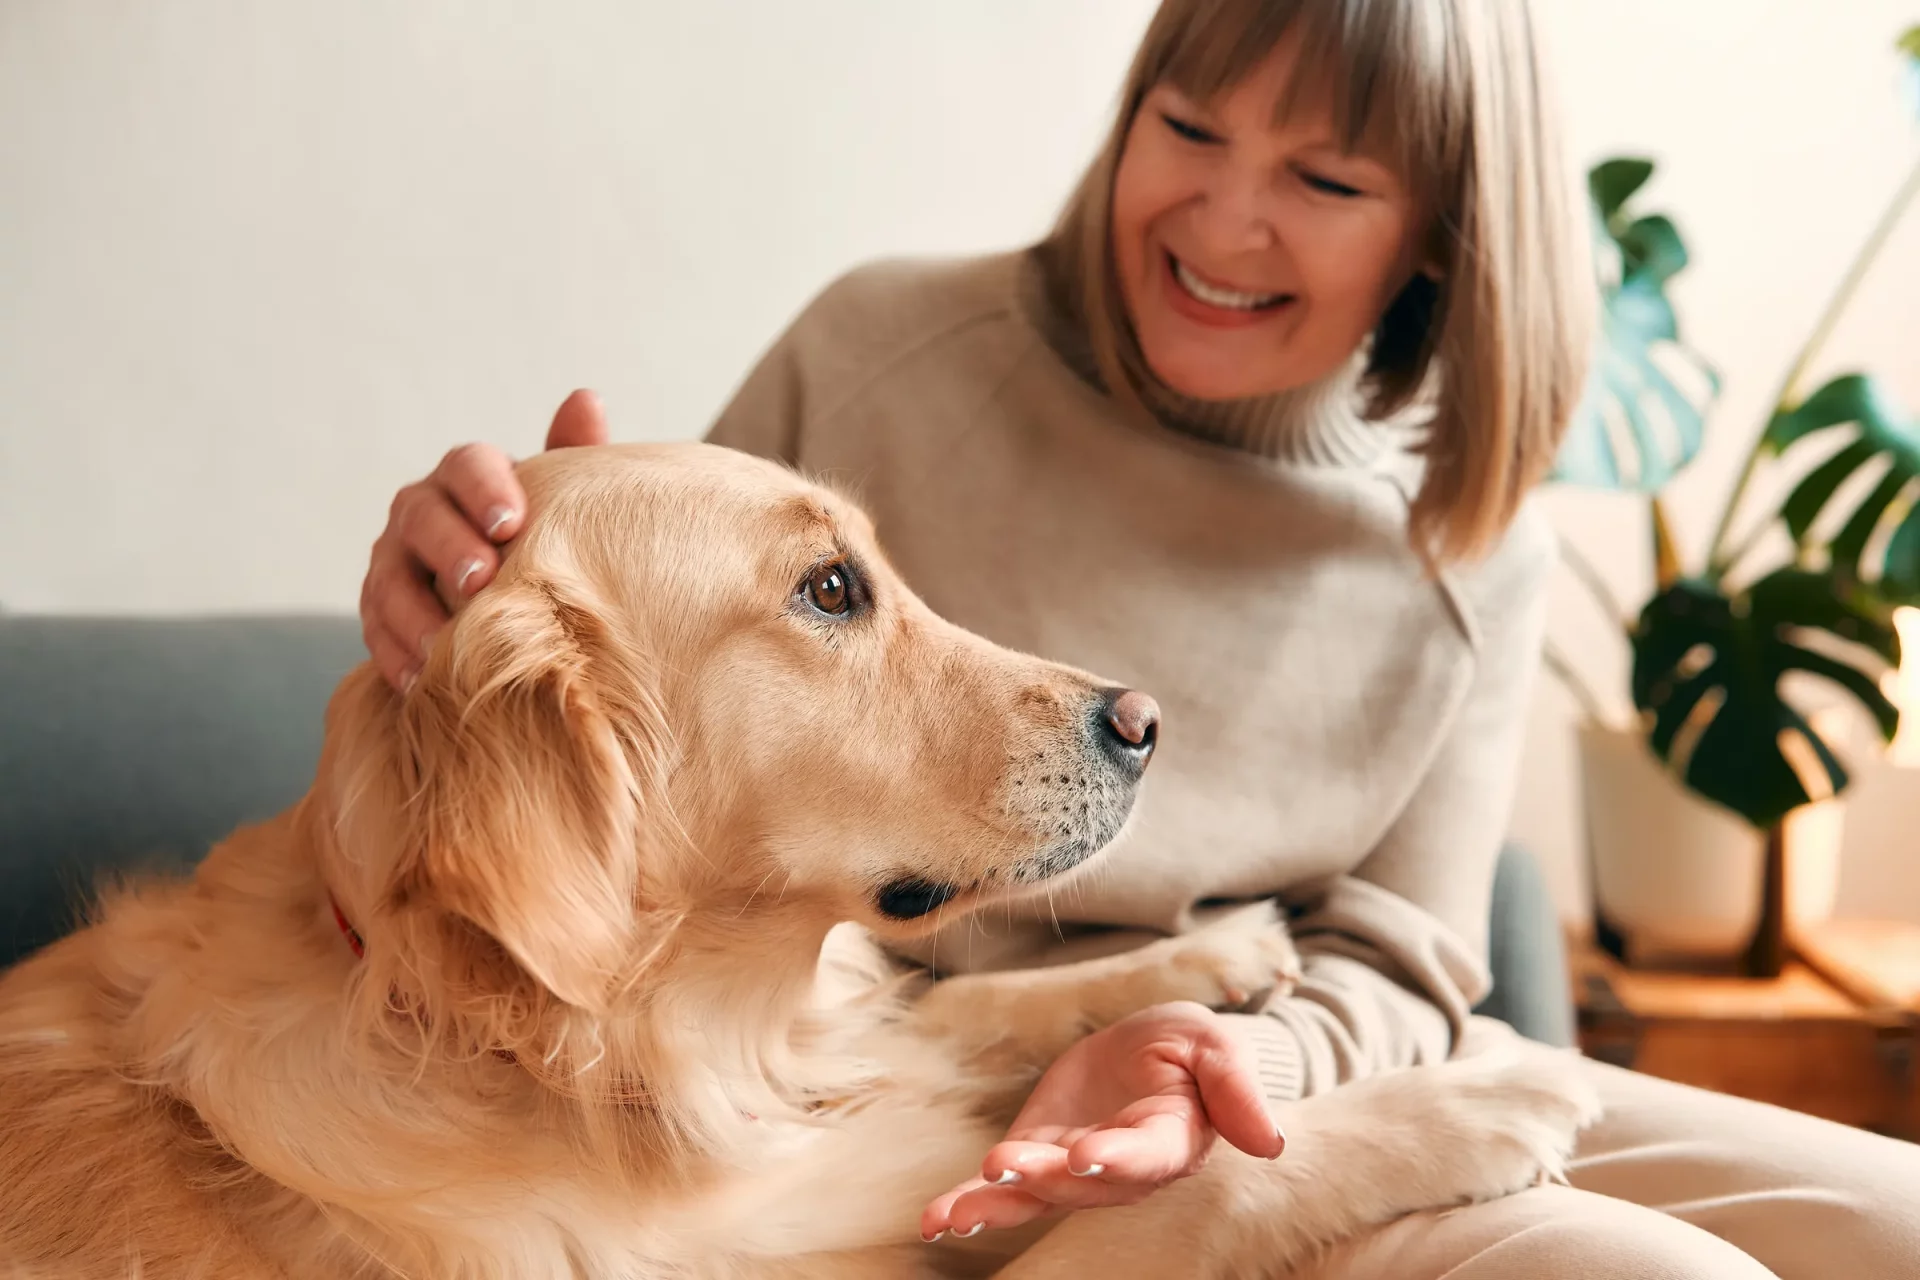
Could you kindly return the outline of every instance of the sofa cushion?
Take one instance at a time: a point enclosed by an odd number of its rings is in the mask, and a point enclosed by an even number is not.
[[[306,792],[317,760],[325,701],[344,674],[364,657],[357,620],[342,617],[96,618],[0,616],[0,967],[67,931],[99,878],[136,867],[188,864],[240,823],[276,814]]]

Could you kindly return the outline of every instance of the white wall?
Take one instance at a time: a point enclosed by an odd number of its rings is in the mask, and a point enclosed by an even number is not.
[[[680,0],[329,0],[7,0],[0,4],[0,607],[17,610],[349,609],[389,495],[456,441],[479,437],[530,452],[557,397],[581,383],[602,389],[623,437],[696,435],[767,340],[810,292],[846,266],[881,253],[974,251],[1019,242],[1040,233],[1092,148],[1151,0]],[[1698,258],[1678,290],[1687,326],[1729,379],[1712,449],[1675,496],[1681,531],[1698,545],[1786,358],[1916,147],[1887,46],[1917,14],[1909,0],[1537,0],[1564,74],[1577,156],[1651,150],[1666,166],[1653,195],[1682,219]],[[1551,686],[1540,697],[1515,831],[1544,851],[1569,912],[1581,901],[1568,707]],[[1845,358],[1876,365],[1920,405],[1920,226],[1908,227],[1840,340]],[[1902,846],[1920,811],[1896,781],[1874,777],[1855,821],[1849,900],[1920,916],[1920,858]],[[1629,596],[1645,589],[1644,534],[1634,507],[1614,499],[1556,494],[1555,514]],[[1625,660],[1568,591],[1555,630],[1600,682],[1622,680]]]

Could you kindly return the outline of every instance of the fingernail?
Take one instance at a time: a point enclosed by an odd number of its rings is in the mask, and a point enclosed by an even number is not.
[[[1090,1165],[1084,1170],[1075,1170],[1069,1169],[1070,1175],[1078,1177],[1096,1177],[1104,1172],[1104,1164],[1095,1163]]]
[[[470,558],[458,567],[456,581],[456,592],[464,598],[467,594],[470,580],[485,568],[484,561],[478,558]]]
[[[964,1231],[957,1230],[954,1232],[955,1238],[969,1238],[980,1233],[986,1226],[985,1221],[975,1223],[971,1228]]]
[[[1004,1186],[1019,1183],[1022,1179],[1022,1175],[1019,1171],[1012,1169],[1007,1169],[995,1179],[992,1185]]]
[[[1276,1125],[1274,1129],[1274,1137],[1279,1149],[1271,1159],[1278,1159],[1285,1151],[1287,1140],[1283,1131]]]
[[[947,1233],[944,1229],[931,1236],[922,1235],[923,1242],[930,1243],[937,1242],[945,1237]]]
[[[418,667],[414,667],[403,673],[401,680],[401,690],[404,695],[412,691],[418,680],[420,672]]]
[[[515,517],[516,513],[511,507],[503,506],[497,506],[490,509],[486,514],[485,532],[490,539],[495,539],[500,529]]]

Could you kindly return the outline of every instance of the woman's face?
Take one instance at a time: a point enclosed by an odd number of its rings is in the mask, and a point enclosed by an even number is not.
[[[1291,75],[1296,54],[1285,40],[1260,67],[1213,103],[1196,103],[1165,83],[1149,91],[1128,132],[1115,176],[1110,227],[1123,298],[1146,362],[1159,379],[1178,393],[1210,401],[1264,395],[1304,386],[1334,372],[1352,356],[1417,266],[1423,222],[1403,179],[1383,160],[1343,150],[1327,98],[1305,95],[1289,120],[1275,124],[1275,106]]]

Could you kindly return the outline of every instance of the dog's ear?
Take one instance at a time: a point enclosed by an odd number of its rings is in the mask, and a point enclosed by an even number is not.
[[[443,632],[401,712],[403,770],[409,770],[409,846],[390,888],[390,903],[397,908],[427,906],[463,919],[492,938],[525,972],[566,1003],[591,1011],[602,1010],[633,945],[642,804],[650,744],[643,727],[611,712],[595,668],[621,669],[598,615],[576,587],[519,580],[480,593]]]

